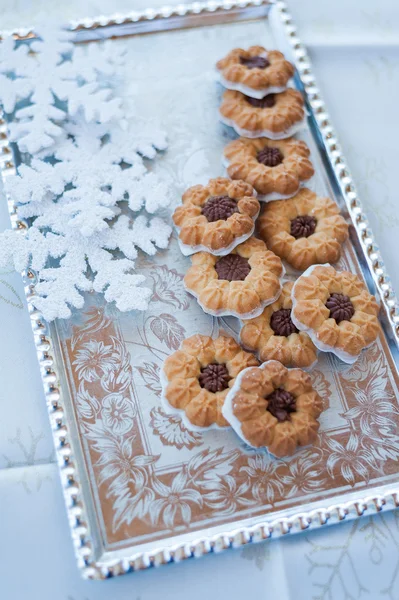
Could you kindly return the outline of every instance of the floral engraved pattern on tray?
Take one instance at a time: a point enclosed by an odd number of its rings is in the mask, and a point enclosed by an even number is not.
[[[183,423],[180,416],[166,414],[161,408],[157,407],[151,410],[151,419],[150,424],[154,434],[158,435],[164,445],[170,446],[174,446],[178,449],[182,449],[184,447],[191,449],[202,444],[202,435],[199,433],[193,432],[187,429]]]
[[[143,380],[146,388],[152,391],[156,396],[160,397],[162,389],[160,381],[160,368],[157,363],[153,362],[145,362],[140,366],[136,366],[136,368]]]
[[[323,373],[323,372],[314,368],[312,371],[312,383],[313,387],[317,392],[320,396],[323,402],[323,410],[326,410],[329,406],[329,399],[331,392],[331,386],[329,382]]]
[[[102,341],[91,340],[93,341],[86,342],[79,350],[73,363],[75,365],[79,379],[82,379],[88,382],[92,382],[100,379],[115,368],[117,367],[117,357],[113,351],[113,346],[111,345],[105,346]]]
[[[153,289],[152,302],[159,302],[171,305],[173,307],[179,310],[187,310],[189,306],[189,297],[182,284],[184,275],[180,274],[174,269],[170,269],[165,265],[161,265],[159,266],[154,266],[150,273],[149,277],[153,280],[154,285]]]
[[[289,466],[289,472],[282,477],[283,484],[289,487],[288,497],[296,496],[298,493],[307,494],[313,493],[320,489],[325,489],[327,483],[326,479],[323,475],[324,468],[322,462],[322,453],[320,448],[310,448],[301,453],[295,461],[290,461]]]
[[[161,315],[152,317],[150,319],[150,327],[154,335],[170,349],[173,350],[177,350],[184,339],[185,330],[174,316],[170,314],[162,313]]]
[[[161,402],[160,371],[164,359],[179,347],[181,340],[198,331],[213,336],[230,325],[225,319],[216,319],[204,314],[193,299],[184,292],[181,275],[187,265],[173,242],[165,265],[165,254],[143,263],[142,269],[154,282],[152,301],[146,313],[122,315],[100,306],[91,306],[69,330],[65,330],[62,344],[83,450],[98,517],[102,523],[107,549],[152,540],[171,535],[267,514],[275,510],[337,495],[342,490],[377,485],[389,479],[399,455],[398,383],[386,343],[382,337],[362,355],[354,365],[344,365],[330,355],[321,353],[316,368],[311,371],[313,383],[325,402],[319,437],[314,446],[303,448],[287,459],[276,459],[263,451],[255,452],[239,442],[232,431],[195,433],[186,429],[179,416],[167,414]],[[341,263],[351,270],[357,269],[353,253],[347,248]],[[232,319],[230,333],[236,333],[237,323]]]

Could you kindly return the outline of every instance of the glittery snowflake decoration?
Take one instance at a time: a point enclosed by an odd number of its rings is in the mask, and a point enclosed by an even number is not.
[[[163,218],[170,201],[167,185],[148,169],[145,160],[154,158],[166,148],[166,135],[153,124],[143,121],[128,105],[135,100],[131,97],[122,111],[122,101],[114,96],[114,88],[119,86],[124,64],[124,49],[121,45],[93,44],[83,47],[71,45],[68,33],[50,23],[36,29],[39,37],[30,44],[20,43],[9,37],[0,42],[0,101],[9,117],[10,134],[22,152],[28,153],[16,176],[8,176],[5,189],[17,207],[18,217],[28,224],[25,229],[0,233],[0,266],[11,266],[20,271],[31,269],[36,273],[35,292],[33,302],[47,320],[70,317],[72,308],[83,308],[86,292],[103,293],[106,301],[115,303],[120,310],[145,310],[153,291],[143,284],[146,278],[135,270],[135,261],[140,251],[151,256],[168,245],[171,229]]]
[[[34,304],[48,321],[58,318],[68,318],[71,314],[70,307],[82,308],[84,304],[83,292],[94,291],[103,293],[107,302],[114,302],[121,311],[134,310],[145,310],[152,293],[150,289],[140,285],[146,280],[143,275],[133,272],[138,248],[150,254],[155,254],[157,246],[163,248],[167,246],[171,228],[158,217],[148,221],[143,215],[131,220],[127,215],[120,216],[113,225],[91,237],[87,238],[69,227],[66,218],[60,219],[56,204],[50,202],[46,212],[40,219],[41,226],[35,224],[29,228],[26,235],[16,231],[8,231],[0,235],[0,264],[14,264],[15,269],[21,271],[31,266],[38,274],[38,282],[35,287]],[[54,224],[52,231],[45,232],[45,222]]]
[[[19,215],[23,218],[42,215],[41,202],[51,196],[54,201],[62,192],[64,201],[58,209],[68,216],[68,226],[78,229],[84,237],[108,228],[108,221],[119,214],[118,203],[125,200],[131,211],[137,212],[144,208],[150,215],[169,205],[167,186],[154,175],[148,172],[143,158],[155,158],[157,151],[166,149],[165,135],[159,131],[149,139],[145,127],[143,132],[133,126],[122,129],[118,126],[109,127],[99,124],[88,124],[82,118],[64,124],[64,131],[69,135],[48,152],[52,159],[59,161],[52,165],[44,159],[34,159],[30,166],[20,166],[19,175],[8,179],[8,188],[13,198],[21,204]]]
[[[68,114],[74,116],[82,109],[86,120],[104,123],[120,116],[121,99],[113,97],[112,91],[107,82],[124,58],[120,51],[110,53],[109,46],[93,45],[88,48],[74,48],[68,39],[68,34],[60,29],[50,25],[38,29],[39,39],[29,44],[20,44],[11,37],[7,37],[0,43],[0,101],[7,113],[15,112],[14,121],[10,126],[11,139],[16,142],[21,150],[32,154],[49,147],[64,134],[62,124]]]
[[[155,158],[157,151],[166,148],[165,135],[158,131],[151,143],[147,128],[141,136],[139,128],[112,126],[86,123],[81,115],[79,119],[64,123],[65,134],[48,154],[52,156],[33,159],[30,166],[21,165],[18,175],[6,178],[7,191],[18,204],[18,216],[32,223],[25,233],[18,231],[8,231],[0,235],[0,265],[13,264],[16,270],[33,269],[38,275],[34,303],[47,320],[70,317],[71,307],[82,308],[84,304],[84,292],[93,291],[103,293],[106,301],[115,303],[120,310],[145,310],[152,293],[150,289],[142,286],[145,278],[134,270],[135,260],[140,250],[152,256],[160,248],[167,248],[171,227],[155,213],[169,206],[168,186],[145,168],[144,158]]]

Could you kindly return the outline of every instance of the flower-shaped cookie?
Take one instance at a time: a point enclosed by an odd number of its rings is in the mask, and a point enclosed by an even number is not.
[[[291,317],[297,328],[308,333],[315,345],[322,351],[330,351],[334,353],[345,362],[350,363],[355,362],[362,350],[374,342],[379,335],[380,329],[378,318],[379,307],[374,296],[369,293],[363,283],[356,275],[345,271],[339,272],[329,265],[318,265],[309,268],[295,283],[292,292],[293,309]]]
[[[239,48],[234,49],[225,57],[217,62],[216,66],[220,74],[220,82],[228,89],[241,91],[249,96],[260,99],[270,93],[280,92],[284,91],[289,80],[294,75],[294,67],[284,56],[281,52],[275,50],[267,51],[263,46],[253,46],[246,50]]]
[[[322,411],[322,399],[313,388],[309,374],[299,369],[288,369],[277,361],[271,360],[258,367],[246,369],[238,376],[234,385],[228,394],[223,407],[223,415],[240,437],[252,447],[266,447],[274,456],[281,457],[293,454],[298,446],[304,446],[315,441],[319,426],[317,419]]]
[[[229,143],[224,150],[224,160],[229,176],[233,179],[243,180],[251,184],[258,193],[258,200],[268,201],[292,197],[297,193],[302,182],[309,180],[314,175],[314,168],[309,158],[310,152],[305,142],[291,138],[286,140],[274,141],[263,138],[254,139],[240,138]]]
[[[269,251],[261,240],[255,238],[251,238],[236,247],[231,253],[223,257],[217,257],[205,252],[197,253],[191,257],[192,265],[187,272],[184,279],[186,289],[195,296],[204,311],[215,316],[231,315],[241,318],[259,315],[265,306],[273,302],[281,294],[281,284],[280,279],[284,272],[281,260],[273,253]]]
[[[250,184],[240,181],[233,181],[220,177],[215,179],[211,179],[206,186],[197,185],[190,188],[182,195],[183,204],[176,209],[173,216],[173,220],[179,232],[179,244],[184,255],[189,255],[199,251],[206,251],[218,256],[226,255],[235,247],[253,234],[255,220],[259,213],[260,205],[254,194],[256,193]]]
[[[265,241],[268,247],[279,256],[284,259],[295,268],[301,270],[307,269],[310,265],[318,263],[337,262],[341,255],[342,243],[348,238],[348,227],[337,206],[331,199],[319,197],[307,188],[303,188],[291,199],[272,202],[266,205],[263,212],[258,221],[260,235]]]
[[[228,90],[224,92],[220,112],[220,118],[222,122],[234,128],[239,135],[250,138],[265,137],[275,140],[290,137],[303,126],[304,115],[303,100],[301,94],[296,90],[288,89],[280,94],[270,94],[261,99],[255,99],[236,91]]]
[[[256,318],[244,321],[240,334],[241,342],[246,349],[256,352],[262,362],[269,360],[277,360],[286,366],[291,367],[310,368],[317,360],[317,350],[310,338],[305,332],[299,332],[291,319],[292,299],[291,301],[292,282],[286,282],[283,287],[282,292],[277,301],[266,307],[261,315]]]
[[[220,336],[214,340],[210,337],[198,334],[183,341],[178,351],[168,357],[164,363],[161,376],[163,395],[166,410],[174,409],[182,414],[185,424],[190,428],[228,427],[228,423],[224,418],[221,411],[227,393],[234,383],[237,376],[243,369],[258,364],[257,359],[251,354],[244,351],[233,338],[226,336]]]

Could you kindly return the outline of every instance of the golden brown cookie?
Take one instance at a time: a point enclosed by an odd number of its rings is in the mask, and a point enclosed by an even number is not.
[[[261,361],[276,360],[288,367],[310,368],[317,360],[317,349],[307,334],[298,330],[291,320],[291,312],[292,306],[291,293],[294,282],[286,282],[283,286],[281,294],[276,302],[266,307],[260,316],[244,321],[240,334],[240,340],[245,349],[256,352]]]
[[[319,426],[317,419],[322,411],[322,399],[313,388],[310,375],[299,369],[288,369],[277,361],[272,360],[264,363],[259,367],[248,368],[238,376],[234,385],[228,394],[222,410],[224,416],[239,436],[249,445],[257,448],[266,447],[274,456],[281,457],[292,455],[298,446],[303,446],[313,443],[316,439]]]
[[[234,383],[238,374],[247,367],[257,365],[258,361],[252,354],[245,352],[233,338],[226,336],[220,336],[214,340],[210,337],[198,334],[183,341],[179,350],[175,352],[165,360],[161,374],[162,394],[166,410],[180,412],[186,425],[192,429],[200,429],[214,427],[228,427],[228,423],[224,418],[221,411],[227,393]]]
[[[365,285],[356,275],[345,271],[339,272],[329,265],[317,265],[309,268],[295,283],[292,292],[293,309],[291,317],[295,325],[299,330],[307,332],[316,346],[323,351],[332,352],[345,362],[350,363],[355,362],[362,350],[372,344],[378,337],[380,330],[378,318],[379,307],[375,298],[367,290]]]
[[[267,51],[263,46],[252,46],[246,50],[237,48],[228,53],[227,56],[217,62],[216,67],[219,72],[222,85],[227,88],[233,90],[237,90],[245,94],[254,98],[263,98],[266,94],[281,92],[285,90],[288,82],[294,73],[294,66],[287,60],[281,52],[274,50]]]
[[[314,173],[314,168],[309,158],[310,152],[305,142],[292,138],[276,141],[265,138],[250,139],[246,138],[241,138],[231,141],[224,149],[224,162],[230,178],[243,180],[251,184],[258,193],[258,200],[267,201],[290,198],[297,193],[302,183],[310,179]]]
[[[184,282],[186,289],[197,298],[198,302],[204,311],[215,316],[231,315],[242,318],[260,314],[264,307],[273,302],[281,292],[281,278],[284,272],[281,260],[273,253],[269,251],[261,240],[251,237],[245,242],[239,245],[228,255],[219,257],[203,252],[197,253],[191,257],[192,265],[185,275]]]
[[[239,135],[250,138],[266,137],[275,140],[290,137],[303,126],[305,115],[302,96],[297,90],[289,89],[279,94],[270,94],[261,100],[252,98],[237,91],[228,90],[224,92],[220,109],[220,118],[223,123],[234,128]]]
[[[190,188],[184,193],[182,198],[183,204],[176,209],[173,216],[173,220],[179,232],[179,243],[183,254],[188,255],[201,251],[206,251],[218,256],[226,255],[235,247],[250,237],[253,233],[255,220],[259,213],[260,206],[251,185],[242,181],[234,181],[220,177],[215,179],[211,179],[207,185],[197,185]]]
[[[259,233],[270,249],[297,269],[304,270],[313,264],[320,263],[337,262],[341,255],[342,244],[348,238],[348,226],[344,219],[339,213],[338,207],[331,199],[319,197],[307,188],[303,188],[292,199],[276,201],[266,204],[258,221]]]

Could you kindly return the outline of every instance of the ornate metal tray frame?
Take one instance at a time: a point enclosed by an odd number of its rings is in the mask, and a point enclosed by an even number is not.
[[[297,69],[296,84],[303,94],[306,102],[310,125],[331,184],[337,197],[342,201],[352,222],[352,239],[370,286],[375,288],[381,298],[384,330],[391,348],[395,350],[399,342],[399,315],[398,304],[382,259],[367,220],[329,117],[314,78],[309,57],[297,34],[291,17],[284,2],[279,0],[271,3],[264,0],[223,0],[189,4],[108,17],[103,16],[71,23],[70,28],[77,43],[130,35],[263,18],[267,16],[272,20],[277,33],[291,49],[291,57]],[[56,450],[66,506],[79,567],[86,578],[103,579],[129,572],[222,550],[359,517],[363,515],[399,507],[399,484],[385,485],[381,494],[361,497],[355,492],[348,495],[349,501],[342,504],[334,504],[309,512],[284,514],[282,510],[277,518],[246,527],[230,528],[222,534],[211,537],[201,535],[193,542],[165,547],[156,547],[150,552],[128,555],[124,558],[110,561],[96,561],[79,481],[79,473],[74,463],[69,431],[64,412],[61,390],[58,386],[57,368],[53,356],[52,332],[31,302],[35,289],[35,274],[30,271],[23,274],[25,290]],[[14,173],[16,169],[7,135],[7,126],[0,112],[0,167],[3,178]],[[13,228],[21,228],[27,226],[18,220],[15,207],[8,197],[9,212]],[[19,40],[35,36],[30,29],[21,29],[12,33]]]

